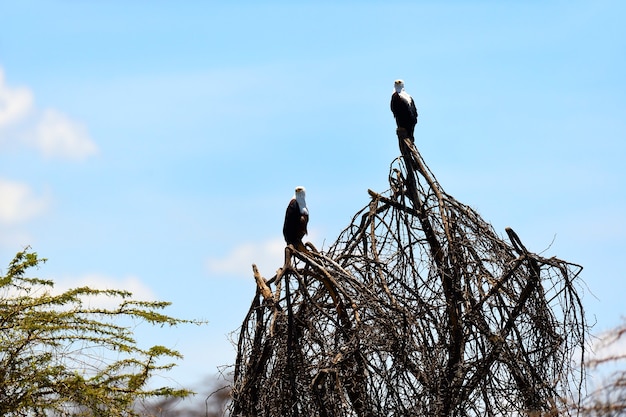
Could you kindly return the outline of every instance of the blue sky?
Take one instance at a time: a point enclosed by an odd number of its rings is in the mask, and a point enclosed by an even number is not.
[[[0,266],[27,244],[49,260],[38,275],[55,279],[62,288],[82,283],[131,289],[140,297],[171,301],[170,315],[209,320],[207,326],[138,332],[145,343],[165,343],[180,350],[186,357],[169,376],[183,385],[194,384],[236,359],[227,335],[240,326],[255,291],[250,265],[255,262],[269,278],[282,263],[282,224],[285,207],[296,185],[305,185],[311,215],[309,239],[319,248],[328,247],[368,199],[367,188],[385,192],[390,162],[399,154],[389,102],[395,78],[404,78],[407,91],[414,96],[420,116],[415,135],[421,154],[448,194],[476,209],[503,237],[505,226],[513,227],[530,250],[584,265],[584,304],[597,333],[618,324],[625,309],[626,279],[621,261],[626,251],[626,142],[626,6],[620,1],[557,1],[301,2],[85,2],[67,1],[2,2],[0,33]]]

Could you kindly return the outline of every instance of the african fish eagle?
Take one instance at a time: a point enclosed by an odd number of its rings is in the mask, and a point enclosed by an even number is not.
[[[307,228],[309,217],[308,209],[306,205],[305,196],[305,188],[301,186],[295,187],[295,194],[288,204],[286,211],[283,229],[283,235],[287,245],[292,244],[299,250],[303,250],[304,246],[301,239],[308,233]]]
[[[394,81],[394,93],[392,94],[390,106],[396,121],[397,127],[405,129],[409,138],[414,141],[413,132],[418,119],[418,115],[413,98],[404,90],[404,81],[399,79]]]

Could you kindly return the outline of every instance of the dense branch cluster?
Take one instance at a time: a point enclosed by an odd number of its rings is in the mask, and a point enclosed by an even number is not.
[[[501,237],[475,211],[444,192],[409,139],[400,140],[402,155],[392,163],[389,177],[390,189],[383,193],[369,192],[371,199],[324,254],[309,244],[307,252],[286,247],[285,265],[269,280],[253,267],[258,289],[239,335],[233,390],[232,416],[319,416],[323,417],[424,416],[549,415],[566,412],[568,402],[579,394],[583,372],[580,366],[587,328],[575,281],[582,267],[554,258],[544,258],[528,251],[513,230],[507,228],[508,242]]]

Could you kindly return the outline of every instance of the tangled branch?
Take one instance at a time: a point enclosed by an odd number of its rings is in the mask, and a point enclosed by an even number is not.
[[[554,258],[544,258],[527,250],[513,229],[507,228],[508,243],[472,209],[444,192],[410,140],[400,139],[401,156],[392,163],[389,177],[390,189],[383,193],[368,191],[371,199],[324,254],[309,244],[307,252],[286,247],[284,265],[268,280],[253,266],[257,290],[240,332],[233,390],[232,416],[314,416],[327,417],[420,416],[549,415],[566,412],[566,404],[580,392],[584,373],[574,360],[576,355],[583,355],[587,327],[575,280],[583,267]]]

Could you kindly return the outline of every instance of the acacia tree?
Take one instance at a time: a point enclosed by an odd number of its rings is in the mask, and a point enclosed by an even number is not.
[[[187,390],[168,387],[150,388],[147,383],[156,372],[169,369],[175,365],[171,361],[182,357],[180,353],[163,346],[155,346],[145,349],[139,346],[133,336],[132,328],[122,325],[122,321],[140,321],[159,326],[197,322],[173,318],[159,312],[171,303],[133,300],[130,292],[119,290],[101,290],[84,287],[71,289],[56,295],[52,292],[53,281],[26,277],[27,270],[38,267],[46,261],[28,248],[17,254],[9,266],[6,275],[0,276],[0,416],[128,416],[139,415],[135,410],[138,401],[159,396],[184,397],[192,393]],[[113,308],[91,306],[88,300],[94,297],[104,297],[115,300]]]

